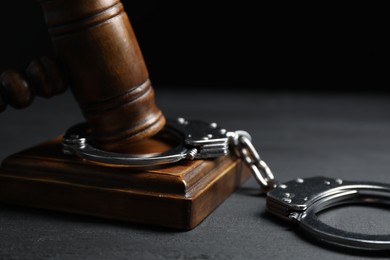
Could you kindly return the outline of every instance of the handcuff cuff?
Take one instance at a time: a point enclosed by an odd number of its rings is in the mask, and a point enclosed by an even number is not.
[[[61,141],[64,154],[76,155],[84,159],[99,163],[107,163],[142,169],[170,164],[183,160],[208,159],[228,155],[231,151],[248,165],[255,179],[259,183],[262,193],[267,193],[267,210],[274,215],[286,220],[296,223],[308,233],[318,239],[331,244],[352,248],[367,250],[390,250],[390,235],[373,235],[350,232],[335,228],[320,221],[317,216],[319,212],[340,205],[362,203],[389,204],[390,200],[390,185],[371,182],[355,182],[323,177],[316,177],[304,179],[300,178],[281,184],[277,184],[269,167],[260,157],[253,145],[249,134],[245,131],[228,131],[214,123],[179,118],[169,120],[158,135],[176,140],[179,145],[165,152],[148,154],[125,154],[103,151],[93,146],[88,139],[88,126],[84,124],[75,125],[68,130]]]

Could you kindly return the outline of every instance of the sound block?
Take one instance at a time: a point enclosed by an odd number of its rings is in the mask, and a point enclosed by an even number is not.
[[[3,161],[0,170],[0,202],[10,204],[27,206],[126,221],[153,225],[185,230],[189,230],[195,227],[204,219],[240,185],[249,175],[249,171],[240,160],[232,156],[226,156],[211,160],[187,160],[161,168],[150,170],[136,170],[114,165],[98,165],[71,155],[63,155],[60,144],[62,135],[45,143],[10,156]]]

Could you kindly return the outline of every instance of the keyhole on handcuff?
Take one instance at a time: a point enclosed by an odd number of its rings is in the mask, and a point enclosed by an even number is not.
[[[360,204],[358,205],[346,205],[333,207],[317,213],[319,220],[326,224],[339,229],[349,232],[373,235],[385,235],[390,233],[390,206],[381,204]]]

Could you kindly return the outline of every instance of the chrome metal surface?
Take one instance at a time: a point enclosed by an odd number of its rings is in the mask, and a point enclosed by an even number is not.
[[[137,168],[143,168],[172,163],[185,159],[200,159],[213,158],[229,154],[229,139],[226,134],[226,130],[219,127],[214,123],[207,123],[200,121],[188,121],[182,117],[175,120],[168,120],[164,129],[158,134],[173,139],[179,144],[165,153],[139,154],[126,154],[110,152],[101,150],[93,146],[88,140],[88,126],[85,124],[79,124],[69,129],[65,135],[62,142],[63,152],[66,154],[71,154],[76,155],[84,159],[96,162],[120,165]]]
[[[274,176],[271,170],[268,166],[260,157],[257,151],[253,145],[251,141],[251,136],[246,132],[242,130],[228,133],[231,139],[232,146],[235,148],[237,156],[241,158],[249,167],[255,179],[258,183],[264,193],[269,191],[275,187]]]
[[[185,159],[191,160],[196,159],[205,159],[228,155],[231,147],[235,151],[237,156],[241,158],[248,166],[251,170],[256,180],[260,185],[263,192],[267,192],[274,187],[274,177],[269,167],[261,158],[251,142],[251,136],[245,131],[228,131],[214,123],[179,118],[174,120],[167,120],[167,124],[164,128],[158,135],[175,140],[178,144],[175,148],[163,153],[143,154],[129,154],[115,153],[101,150],[93,146],[88,140],[89,134],[89,130],[87,124],[82,124],[76,125],[69,129],[65,135],[62,142],[62,146],[64,154],[69,154],[76,155],[86,160],[102,163],[121,165],[134,168],[145,168],[172,163]]]
[[[390,235],[372,235],[349,232],[332,227],[320,221],[316,214],[328,208],[345,204],[360,203],[390,204],[390,185],[370,182],[353,182],[322,177],[315,177],[313,178],[302,179],[300,178],[280,185],[267,194],[267,207],[270,212],[277,216],[297,223],[306,231],[318,239],[334,244],[346,247],[370,250],[390,250]]]
[[[168,120],[164,129],[158,134],[162,137],[177,141],[178,145],[167,152],[148,154],[124,154],[102,151],[91,145],[89,141],[88,125],[83,124],[77,125],[69,129],[65,135],[62,144],[64,153],[76,155],[84,159],[96,162],[113,164],[136,168],[147,168],[176,162],[185,159],[189,160],[214,158],[227,155],[233,149],[237,156],[243,160],[251,170],[256,180],[260,184],[262,192],[267,192],[267,208],[273,214],[284,219],[298,223],[304,230],[321,240],[334,244],[354,248],[376,250],[390,250],[390,235],[370,235],[348,232],[330,226],[320,221],[317,216],[320,211],[338,205],[353,203],[373,203],[390,204],[390,185],[367,182],[353,182],[322,177],[317,177],[304,179],[300,178],[280,185],[275,185],[274,176],[266,163],[262,160],[251,141],[251,137],[246,131],[227,131],[216,124],[180,118],[174,120]]]

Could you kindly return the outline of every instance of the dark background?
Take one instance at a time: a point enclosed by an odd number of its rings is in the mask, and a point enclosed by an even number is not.
[[[302,3],[259,1],[237,1],[231,4],[213,1],[153,1],[149,0],[129,1],[123,0],[144,54],[155,88],[164,89],[156,95],[159,106],[167,117],[174,118],[178,116],[217,122],[230,130],[244,129],[252,135],[254,144],[280,181],[323,175],[352,181],[367,180],[389,184],[390,154],[390,108],[389,95],[364,95],[368,92],[385,92],[389,85],[389,31],[389,5],[385,1],[347,2],[314,1]],[[0,259],[212,259],[324,259],[335,260],[380,258],[372,252],[365,254],[347,249],[333,250],[305,237],[294,227],[267,215],[265,197],[259,197],[255,180],[251,178],[234,193],[192,232],[176,232],[73,215],[1,205],[0,212]],[[8,109],[0,116],[0,159],[62,133],[70,126],[82,120],[80,110],[69,92],[61,96],[47,100],[37,98],[31,107],[23,111]],[[33,0],[0,0],[0,71],[11,67],[24,69],[32,58],[53,53],[39,5]],[[390,234],[388,209],[383,208],[370,209],[353,207],[318,215],[325,223],[352,232],[375,234]],[[271,90],[278,93],[253,93],[241,89],[251,86],[261,90]],[[332,93],[332,95],[302,95],[294,93],[308,89],[317,93]],[[235,87],[236,92],[220,93],[227,87]],[[191,86],[204,86],[205,93]],[[389,259],[388,252],[382,259]]]
[[[172,86],[179,87],[199,86],[219,88],[250,87],[267,90],[358,91],[376,91],[387,92],[390,81],[389,76],[389,25],[390,4],[385,1],[309,1],[305,2],[245,1],[160,1],[147,0],[136,1],[123,0],[145,58],[154,87]],[[0,24],[1,32],[0,71],[11,67],[25,68],[31,59],[53,52],[40,7],[35,1],[31,0],[0,1]]]

